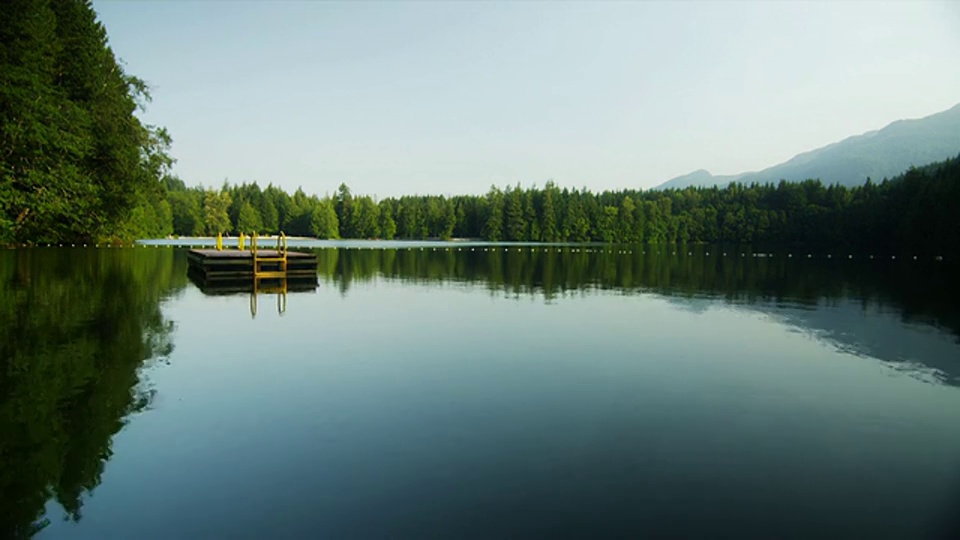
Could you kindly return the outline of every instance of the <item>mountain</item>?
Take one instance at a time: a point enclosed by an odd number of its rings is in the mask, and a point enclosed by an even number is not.
[[[741,178],[752,173],[741,173],[737,175],[713,175],[708,171],[703,168],[688,174],[676,177],[662,184],[655,187],[654,189],[665,189],[672,188],[681,189],[692,186],[710,186],[717,185],[724,186],[731,182],[737,181]]]
[[[796,156],[785,162],[757,172],[747,172],[734,175],[715,176],[702,169],[667,181],[653,189],[684,188],[690,186],[724,186],[734,180],[748,185],[752,183],[775,183],[782,179],[795,182],[818,177],[824,184],[839,184],[847,186],[862,185],[868,177],[876,181],[895,176],[914,166],[918,166],[960,155],[960,103],[950,109],[919,119],[898,120],[879,130],[864,133]]]

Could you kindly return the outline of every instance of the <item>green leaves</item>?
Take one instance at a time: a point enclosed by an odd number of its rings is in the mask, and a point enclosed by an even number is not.
[[[105,236],[129,236],[141,230],[169,230],[169,224],[145,224],[144,220],[163,220],[166,214],[154,194],[161,177],[168,172],[173,160],[166,154],[171,140],[165,130],[142,125],[134,114],[138,105],[150,101],[145,82],[124,73],[107,44],[106,30],[98,23],[90,2],[73,0],[15,1],[0,4],[0,105],[0,224],[4,241],[27,242],[81,242]]]

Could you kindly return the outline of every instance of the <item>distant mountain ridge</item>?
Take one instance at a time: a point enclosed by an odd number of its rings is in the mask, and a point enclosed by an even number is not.
[[[817,149],[802,153],[785,162],[757,172],[746,172],[734,175],[714,175],[702,169],[674,178],[653,189],[680,189],[691,186],[724,186],[733,181],[744,183],[775,183],[783,179],[794,183],[809,179],[820,179],[822,183],[849,186],[862,185],[868,177],[876,181],[895,176],[914,166],[918,166],[960,155],[960,103],[948,110],[918,119],[897,120],[881,129],[850,137]]]

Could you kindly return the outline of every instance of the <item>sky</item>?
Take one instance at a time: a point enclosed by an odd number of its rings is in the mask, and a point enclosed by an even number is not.
[[[125,69],[151,84],[153,100],[141,118],[171,131],[176,173],[189,185],[255,182],[324,195],[344,181],[354,193],[388,196],[407,194],[480,194],[494,185],[541,186],[551,179],[559,186],[595,189],[648,188],[702,167],[717,175],[763,169],[805,151],[881,127],[897,119],[924,117],[960,103],[960,2],[671,2],[322,2],[263,2],[94,1],[94,6]]]

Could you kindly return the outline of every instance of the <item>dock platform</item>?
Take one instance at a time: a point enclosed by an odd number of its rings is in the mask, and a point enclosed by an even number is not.
[[[188,254],[189,271],[204,283],[219,281],[234,281],[240,279],[293,279],[306,278],[316,280],[317,272],[317,254],[293,251],[261,250],[256,252],[234,249],[219,250],[215,249],[191,249]]]

